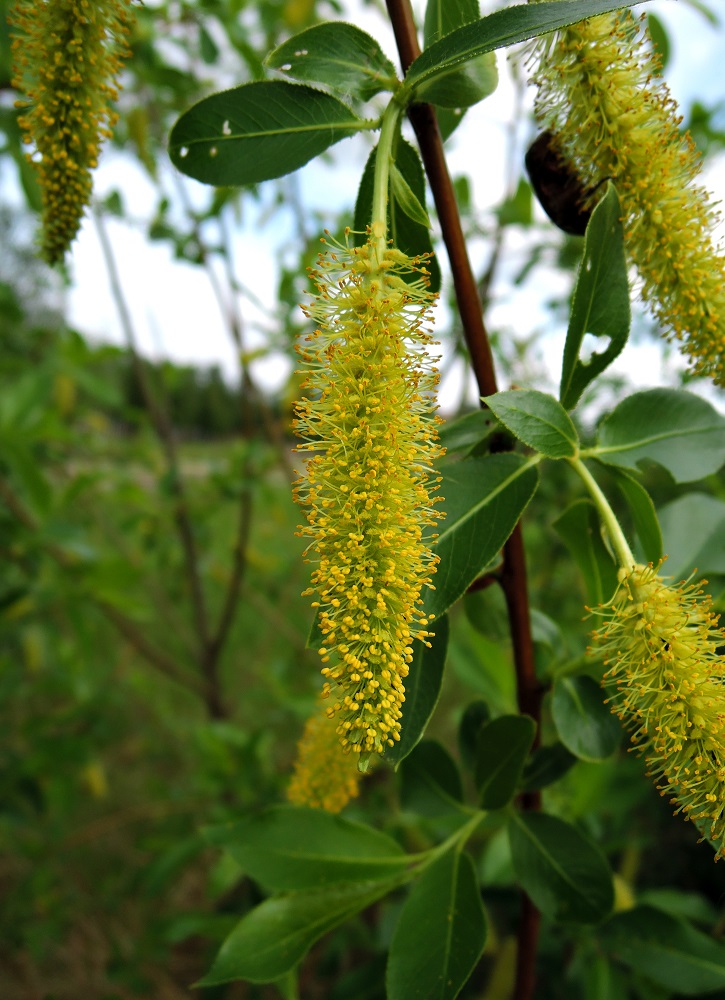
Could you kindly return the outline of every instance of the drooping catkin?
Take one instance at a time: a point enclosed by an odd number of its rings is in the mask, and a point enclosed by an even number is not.
[[[309,717],[298,745],[293,774],[287,789],[287,798],[291,804],[323,809],[332,813],[340,812],[358,794],[361,775],[357,767],[357,758],[349,753],[345,753],[340,743],[334,718],[329,715],[326,705],[321,699],[316,711]]]
[[[96,167],[101,144],[110,134],[117,117],[112,105],[117,97],[116,80],[127,54],[127,40],[132,20],[131,4],[124,0],[16,0],[10,16],[13,30],[13,86],[24,96],[16,104],[23,110],[19,120],[25,142],[33,147],[28,156],[36,171],[42,197],[42,255],[51,265],[62,261],[78,231],[92,192],[91,171]]]
[[[532,53],[533,81],[537,85],[536,117],[554,137],[566,164],[577,172],[593,206],[602,191],[596,187],[605,177],[615,180],[622,208],[627,252],[640,275],[642,294],[667,335],[674,335],[690,358],[693,371],[725,385],[725,254],[714,243],[714,231],[721,218],[709,194],[695,183],[701,165],[690,136],[680,132],[681,119],[662,77],[645,29],[628,11],[591,18],[538,41]]]
[[[399,738],[401,709],[414,638],[426,639],[428,621],[421,612],[421,589],[430,584],[436,561],[422,535],[438,518],[432,493],[438,483],[431,464],[439,454],[433,399],[437,378],[428,349],[433,339],[425,327],[433,299],[421,263],[390,247],[381,252],[373,240],[360,247],[329,242],[312,274],[318,292],[306,312],[317,325],[299,350],[307,372],[306,397],[298,404],[296,428],[303,441],[298,450],[309,453],[305,474],[297,486],[297,498],[306,510],[308,523],[299,530],[311,541],[306,554],[314,564],[310,591],[323,638],[324,688],[342,746],[360,755],[360,767]]]
[[[608,669],[604,676],[604,686],[611,692],[610,705],[630,729],[633,741],[645,758],[662,794],[670,794],[678,812],[683,811],[716,849],[716,857],[725,856],[725,671],[718,649],[725,644],[725,635],[699,586],[685,582],[672,586],[653,566],[638,565],[619,571],[619,586],[612,600],[594,610],[605,622],[593,635],[595,647],[603,656]]]

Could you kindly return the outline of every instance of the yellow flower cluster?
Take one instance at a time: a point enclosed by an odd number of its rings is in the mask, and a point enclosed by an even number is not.
[[[359,766],[364,770],[371,755],[383,753],[399,736],[404,687],[414,638],[426,639],[428,620],[421,614],[421,588],[429,585],[436,561],[423,538],[424,529],[437,521],[432,492],[438,485],[430,466],[439,453],[432,394],[438,381],[428,349],[433,339],[425,327],[433,298],[427,289],[427,275],[421,264],[393,248],[382,249],[371,240],[360,248],[330,243],[312,273],[318,292],[306,313],[318,326],[299,349],[307,369],[306,396],[298,405],[296,428],[303,441],[298,450],[309,452],[305,475],[297,485],[297,498],[306,508],[308,524],[299,530],[311,540],[307,556],[315,562],[310,589],[324,641],[323,696],[334,692],[330,707],[343,748],[359,755]]]
[[[725,856],[725,670],[717,649],[725,643],[725,636],[700,589],[695,584],[668,585],[653,566],[635,565],[629,570],[619,570],[620,585],[611,601],[595,610],[605,619],[605,625],[593,637],[609,668],[603,682],[611,692],[612,709],[626,722],[663,794],[671,794],[679,812],[683,810],[715,848],[718,856]]]
[[[563,157],[576,172],[594,203],[599,195],[595,188],[605,177],[614,179],[620,196],[627,250],[641,277],[643,296],[668,334],[673,332],[691,358],[694,373],[708,375],[725,385],[725,257],[713,245],[713,232],[720,218],[707,192],[692,183],[699,170],[699,160],[689,135],[680,133],[678,111],[662,79],[657,75],[659,67],[644,29],[627,12],[590,18],[538,42],[535,51],[537,67],[532,80],[537,84],[536,115],[545,128],[555,135]]]
[[[42,254],[51,265],[61,261],[77,233],[92,190],[91,170],[96,167],[101,143],[108,136],[117,116],[109,105],[118,98],[114,83],[127,53],[126,42],[131,22],[130,2],[121,0],[17,0],[12,16],[14,73],[13,84],[26,98],[16,103],[23,111],[20,120],[25,142],[35,147],[29,157],[36,170],[42,197]]]
[[[348,802],[359,794],[360,773],[357,767],[357,758],[343,751],[337,733],[337,724],[322,704],[308,720],[299,744],[293,774],[287,790],[287,797],[291,804],[323,809],[332,813],[340,812]]]

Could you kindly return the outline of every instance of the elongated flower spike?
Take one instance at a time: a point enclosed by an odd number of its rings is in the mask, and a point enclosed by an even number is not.
[[[699,171],[699,159],[689,136],[681,133],[677,108],[658,72],[660,66],[643,27],[628,12],[598,16],[574,25],[536,42],[531,59],[536,68],[532,78],[537,87],[536,117],[554,137],[565,164],[579,175],[591,209],[598,196],[597,186],[605,177],[615,180],[621,202],[627,250],[640,275],[643,296],[667,335],[674,335],[691,359],[693,373],[710,376],[717,382],[725,385],[725,254],[713,244],[713,235],[720,217],[708,193],[693,183]]]
[[[307,721],[298,749],[293,775],[287,790],[287,797],[291,804],[323,809],[332,813],[340,812],[348,803],[359,794],[361,775],[357,767],[357,758],[344,752],[337,734],[337,725],[329,709],[321,699],[316,711]]]
[[[101,143],[109,136],[117,117],[111,106],[117,97],[116,80],[128,52],[126,42],[132,19],[130,2],[122,0],[16,0],[11,17],[13,28],[13,84],[25,97],[16,104],[24,110],[19,119],[25,142],[34,147],[28,158],[36,170],[42,196],[42,255],[50,264],[61,262],[78,231],[92,192],[91,171],[96,167]]]
[[[631,730],[633,741],[642,752],[662,794],[670,794],[678,812],[684,812],[715,848],[717,858],[725,855],[725,667],[717,649],[725,644],[725,635],[700,588],[688,582],[672,585],[651,565],[636,564],[619,571],[619,586],[611,601],[593,610],[605,622],[592,636],[608,667],[603,684],[611,692],[610,705]]]
[[[433,338],[425,326],[434,297],[428,292],[424,263],[380,242],[379,234],[360,247],[351,246],[348,232],[344,245],[329,238],[312,274],[318,292],[306,313],[318,325],[299,350],[306,369],[306,397],[298,404],[296,429],[303,441],[297,450],[308,453],[305,476],[297,483],[296,499],[305,507],[308,522],[299,532],[310,539],[308,558],[315,563],[307,596],[312,594],[323,638],[323,696],[328,697],[342,747],[359,755],[359,766],[365,770],[369,759],[399,739],[401,710],[414,637],[426,641],[428,621],[421,611],[421,589],[430,585],[436,561],[423,538],[424,529],[442,516],[435,512],[433,460],[440,454],[432,396],[438,379],[428,350]]]

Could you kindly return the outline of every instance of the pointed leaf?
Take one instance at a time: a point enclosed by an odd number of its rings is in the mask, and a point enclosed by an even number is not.
[[[593,604],[603,603],[612,595],[617,585],[617,568],[602,539],[599,516],[593,503],[587,499],[581,499],[571,504],[559,518],[553,523],[553,527],[567,546],[577,565],[584,579],[589,602]]]
[[[417,198],[403,175],[394,163],[390,173],[391,187],[396,203],[408,218],[420,225],[430,228],[431,223],[425,208]]]
[[[622,740],[622,729],[617,717],[612,714],[606,705],[602,689],[592,677],[584,676],[562,677],[556,681],[553,691],[551,708],[553,720],[562,743],[578,758],[589,761],[601,761],[615,752]]]
[[[483,725],[490,720],[490,711],[486,702],[480,699],[470,703],[465,709],[460,721],[458,731],[458,750],[464,766],[471,770],[475,768],[478,734]]]
[[[430,103],[446,109],[468,108],[478,103],[494,92],[498,85],[498,72],[495,53],[488,52],[460,67],[453,67],[429,80],[415,90],[415,102]]]
[[[626,468],[637,469],[645,461],[657,462],[669,471],[676,482],[688,482],[700,479],[718,471],[725,462],[725,419],[706,400],[682,390],[657,388],[636,393],[623,400],[599,426],[598,445],[590,453],[605,463]]]
[[[537,469],[518,455],[502,454],[469,459],[443,467],[440,495],[446,499],[443,505],[446,515],[432,548],[441,558],[434,580],[435,590],[428,590],[424,598],[424,608],[427,614],[437,617],[444,613],[464,592],[501,549],[534,493],[538,482]]]
[[[395,68],[391,61],[385,56],[376,40],[355,25],[343,22],[323,22],[298,33],[273,50],[265,59],[265,65],[292,78],[310,83],[324,84],[344,97],[355,97],[365,102],[381,91],[392,89],[397,80]]]
[[[687,923],[650,906],[639,906],[634,909],[614,916],[601,930],[599,936],[603,944],[619,960],[669,990],[688,997],[725,989],[725,945],[700,932]]]
[[[422,740],[403,762],[400,769],[401,779],[401,803],[404,809],[428,817],[435,817],[459,813],[463,796],[460,774],[451,756],[441,744],[432,740]]]
[[[432,254],[426,265],[430,275],[430,291],[437,292],[440,288],[441,277],[439,265],[434,254],[428,225],[412,219],[404,210],[395,197],[390,197],[389,202],[389,235],[396,247],[410,256]],[[396,147],[395,165],[421,207],[426,204],[426,185],[423,167],[417,152],[409,143],[399,139]],[[376,147],[371,153],[366,164],[360,184],[356,201],[353,226],[355,233],[356,245],[361,245],[366,239],[366,228],[371,222]],[[418,278],[414,273],[411,280]]]
[[[500,422],[504,424],[517,438],[547,457],[554,458],[572,457],[576,454],[579,443],[578,434],[569,416],[558,401],[551,396],[540,391],[519,389],[500,392],[482,399]]]
[[[614,185],[608,181],[606,192],[595,207],[586,229],[584,251],[577,278],[563,358],[560,392],[561,403],[567,410],[574,407],[585,389],[622,351],[627,341],[631,319],[624,238],[619,199]],[[585,363],[579,357],[585,334],[609,337],[609,343],[603,352],[593,354]]]
[[[444,616],[433,623],[434,635],[430,640],[430,648],[418,639],[413,644],[413,658],[408,676],[405,681],[405,700],[402,707],[401,739],[385,752],[385,759],[397,767],[420,741],[434,711],[440,694],[447,651],[449,632],[448,617]]]
[[[474,969],[482,953],[486,938],[486,923],[474,867],[468,854],[450,850],[428,867],[412,889],[403,909],[391,943],[386,979],[388,1000],[454,1000]]]
[[[399,883],[394,880],[350,885],[270,898],[248,913],[224,942],[209,973],[195,985],[210,986],[241,979],[253,982],[272,982],[290,971],[322,935],[388,893]]]
[[[249,875],[269,890],[284,891],[318,888],[341,882],[365,882],[390,876],[406,869],[410,862],[397,842],[370,827],[327,813],[323,810],[278,806],[239,821],[205,830],[205,835],[210,842],[227,850]]]
[[[625,470],[610,466],[610,471],[626,501],[633,519],[635,531],[638,537],[647,562],[658,563],[663,555],[662,533],[653,502],[649,494],[641,484]]]
[[[588,924],[597,923],[606,917],[611,910],[614,899],[612,876],[606,860],[597,847],[574,827],[558,818],[540,813],[515,813],[511,817],[508,827],[513,866],[521,885],[542,913],[555,920]]]
[[[492,810],[502,808],[510,802],[516,791],[525,761],[531,748],[536,732],[536,723],[527,715],[504,715],[485,724],[479,732],[477,742],[477,754],[475,772],[475,783],[480,796],[481,809]]]
[[[169,142],[169,154],[174,165],[189,176],[206,183],[220,186],[249,184],[281,176],[297,169],[338,141],[355,133],[365,124],[344,104],[336,98],[307,86],[290,84],[283,81],[261,81],[249,83],[205,98],[182,115],[172,129]]]
[[[433,78],[497,48],[514,44],[592,16],[632,5],[621,0],[548,0],[548,2],[528,5],[521,4],[495,12],[471,24],[467,24],[453,31],[426,49],[411,65],[406,76],[406,89],[412,90]]]
[[[445,448],[447,456],[457,452],[469,452],[486,441],[500,426],[489,410],[480,409],[464,415],[452,421],[445,421],[439,432],[440,445]]]

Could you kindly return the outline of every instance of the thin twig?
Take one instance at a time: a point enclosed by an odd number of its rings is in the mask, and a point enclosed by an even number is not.
[[[137,344],[137,340],[121,284],[113,252],[100,210],[94,208],[93,213],[112,292],[136,376],[155,432],[165,454],[175,500],[174,507],[174,518],[183,551],[202,660],[210,644],[208,618],[199,565],[199,559],[186,497],[186,493],[178,459],[173,429],[167,414],[156,397],[149,383]]]
[[[433,107],[427,105],[414,105],[409,110],[409,117],[415,131],[438,213],[443,238],[450,261],[457,303],[476,381],[482,396],[495,393],[497,389],[493,358],[483,319],[481,303],[468,255],[460,218]],[[513,642],[519,709],[533,717],[538,727],[540,720],[538,686],[535,671],[527,591],[524,549],[519,524],[505,545],[502,579]],[[535,987],[535,969],[540,917],[530,900],[524,896],[518,941],[516,1000],[533,1000]],[[385,0],[404,72],[420,52],[410,0]],[[539,798],[534,794],[521,804],[527,808],[537,808]]]

